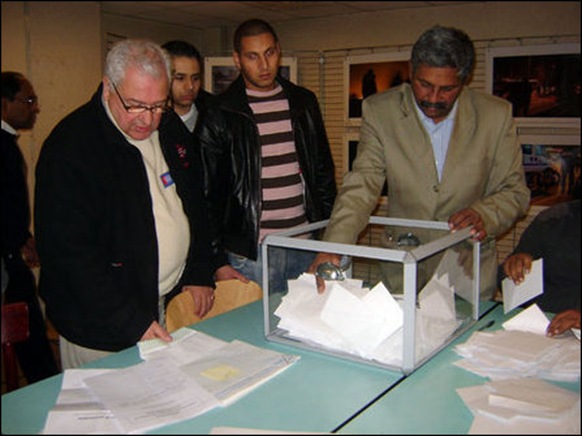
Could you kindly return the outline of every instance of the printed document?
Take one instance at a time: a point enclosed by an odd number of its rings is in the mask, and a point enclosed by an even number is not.
[[[241,341],[236,340],[215,351],[212,355],[201,358],[179,368],[205,389],[215,395],[222,405],[229,405],[253,389],[274,377],[297,361],[299,356],[285,354],[257,347]]]
[[[66,369],[63,374],[62,386],[56,404],[49,412],[42,434],[119,434],[123,431],[119,423],[114,417],[112,412],[103,405],[93,394],[84,382],[86,378],[108,373],[116,370],[108,369]]]
[[[171,360],[164,358],[159,358],[140,363],[129,367],[86,379],[85,382],[106,407],[111,410],[126,433],[140,433],[172,423],[195,417],[217,406],[218,402],[215,397],[177,367]]]
[[[122,369],[78,369],[65,371],[62,387],[56,405],[49,413],[43,432],[47,434],[101,434],[142,433],[159,427],[195,417],[218,406],[228,405],[285,370],[298,360],[299,356],[289,355],[257,347],[238,340],[227,342],[192,329],[184,328],[172,333],[174,340],[168,343],[156,340],[139,342],[138,347],[144,362]]]

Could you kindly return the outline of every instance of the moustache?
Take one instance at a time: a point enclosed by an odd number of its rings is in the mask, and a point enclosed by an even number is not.
[[[445,110],[447,107],[446,103],[440,102],[432,103],[425,101],[421,101],[419,104],[422,108],[431,109]]]

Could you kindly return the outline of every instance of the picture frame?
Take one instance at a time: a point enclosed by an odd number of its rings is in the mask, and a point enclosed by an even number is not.
[[[409,62],[411,51],[401,51],[399,52],[370,54],[347,57],[344,62],[344,100],[346,125],[361,126],[361,106],[364,98],[377,92],[381,92],[399,84],[410,80]]]
[[[545,45],[509,47],[491,47],[486,49],[486,92],[506,99],[513,103],[514,116],[518,127],[530,126],[539,127],[561,127],[580,128],[580,43],[565,43]]]
[[[232,56],[227,56],[223,57],[205,57],[204,82],[204,89],[213,94],[219,94],[226,90],[231,83],[238,77],[239,72],[234,63]],[[297,84],[297,59],[294,57],[288,57],[284,56],[281,60],[280,72],[283,77]]]
[[[520,140],[523,156],[523,163],[528,187],[531,192],[531,198],[530,205],[535,206],[547,206],[558,203],[570,201],[575,198],[574,191],[580,189],[581,177],[581,143],[579,135],[520,135]]]
[[[359,133],[348,133],[344,135],[344,147],[343,160],[344,176],[352,170],[352,165],[357,153],[357,149],[359,142]],[[384,201],[387,199],[388,191],[387,182],[385,182],[383,188],[381,192],[380,201]]]

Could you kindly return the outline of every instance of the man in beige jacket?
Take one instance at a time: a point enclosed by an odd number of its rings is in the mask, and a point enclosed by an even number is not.
[[[472,41],[464,32],[457,29],[435,26],[424,33],[414,45],[411,58],[411,82],[371,96],[364,101],[360,140],[352,171],[345,177],[324,235],[326,241],[353,244],[368,222],[369,217],[376,205],[384,182],[388,182],[388,217],[448,222],[451,232],[471,226],[473,239],[481,241],[481,298],[488,298],[493,295],[497,265],[495,237],[510,228],[519,217],[526,213],[531,195],[525,181],[521,152],[510,104],[503,99],[469,89],[467,85],[473,68],[475,53]],[[321,252],[308,270],[314,273],[320,263],[329,262],[339,265],[340,256]],[[323,292],[325,286],[322,280],[318,280],[318,291]]]

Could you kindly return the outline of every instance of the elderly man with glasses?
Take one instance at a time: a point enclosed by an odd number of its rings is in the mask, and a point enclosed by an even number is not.
[[[170,86],[170,60],[166,52],[156,44],[145,40],[125,40],[116,44],[108,54],[103,81],[91,100],[66,117],[58,124],[44,143],[37,167],[35,226],[41,263],[40,292],[46,303],[47,313],[60,335],[60,349],[64,369],[76,367],[95,359],[131,346],[141,340],[157,338],[167,341],[172,340],[164,326],[164,309],[168,299],[181,292],[191,292],[200,316],[204,316],[214,303],[213,257],[201,182],[196,169],[199,165],[191,148],[191,136],[178,116],[167,108]]]

